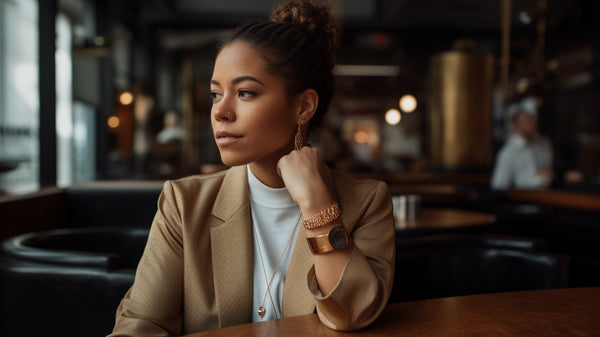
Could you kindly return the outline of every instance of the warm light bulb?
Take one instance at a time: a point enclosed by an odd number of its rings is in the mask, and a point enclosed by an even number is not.
[[[404,112],[409,113],[413,112],[416,108],[417,106],[417,102],[416,98],[412,95],[406,95],[402,96],[399,102],[400,109]]]
[[[116,116],[111,116],[107,121],[108,126],[113,129],[118,127],[120,123],[120,119]]]
[[[391,125],[396,125],[400,122],[401,118],[401,112],[396,109],[390,109],[386,112],[385,117],[385,119],[388,124]]]
[[[369,140],[369,136],[367,133],[367,132],[360,130],[361,131],[357,131],[354,136],[354,140],[358,143],[365,143]]]
[[[126,92],[121,93],[119,97],[119,100],[122,105],[130,105],[133,101],[133,95],[129,92],[126,91]]]

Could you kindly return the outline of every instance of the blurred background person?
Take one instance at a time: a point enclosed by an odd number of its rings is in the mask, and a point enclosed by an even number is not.
[[[181,142],[183,139],[184,131],[180,123],[178,115],[173,111],[168,111],[164,117],[164,128],[157,134],[156,139],[159,144],[166,144],[176,142]]]
[[[184,134],[184,130],[181,125],[179,117],[177,113],[173,111],[169,111],[165,113],[163,123],[163,129],[157,134],[156,139],[155,154],[156,152],[159,159],[158,174],[161,176],[169,176],[181,171],[182,167],[182,145]]]
[[[512,187],[521,188],[544,188],[550,185],[553,179],[553,152],[552,145],[549,139],[539,134],[537,127],[537,119],[533,114],[523,109],[519,109],[511,116],[512,128],[512,134],[500,150],[497,156],[491,182],[492,189],[507,189]]]

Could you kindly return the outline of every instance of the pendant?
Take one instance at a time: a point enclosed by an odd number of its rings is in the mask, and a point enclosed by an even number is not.
[[[265,310],[264,306],[260,306],[258,310],[258,315],[259,313],[260,318],[263,318],[266,312],[266,308]]]

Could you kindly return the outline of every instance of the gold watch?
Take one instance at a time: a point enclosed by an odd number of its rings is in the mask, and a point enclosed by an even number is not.
[[[348,244],[349,240],[348,234],[345,230],[343,226],[336,226],[330,230],[328,234],[325,234],[314,237],[308,237],[307,240],[310,249],[313,254],[321,254],[330,252],[334,250],[342,250],[346,248]]]

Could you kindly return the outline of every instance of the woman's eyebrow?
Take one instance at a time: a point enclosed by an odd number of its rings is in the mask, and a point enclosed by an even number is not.
[[[264,86],[264,83],[252,76],[242,76],[234,79],[230,82],[234,85],[240,83],[244,81],[252,81]],[[215,85],[220,86],[220,83],[216,80],[212,79],[211,78],[210,83]]]
[[[244,81],[252,81],[264,86],[264,84],[259,80],[254,77],[250,76],[243,76],[236,78],[231,81],[232,84],[237,84]]]

